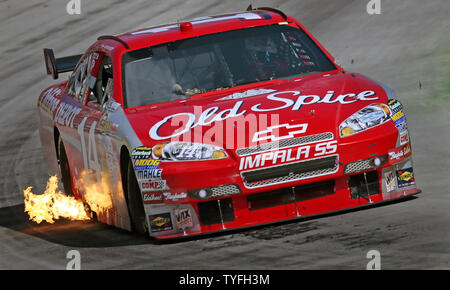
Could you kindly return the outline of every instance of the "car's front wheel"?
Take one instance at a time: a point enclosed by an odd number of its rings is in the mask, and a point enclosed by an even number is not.
[[[148,232],[148,227],[143,204],[142,196],[134,170],[133,166],[131,161],[128,162],[127,177],[127,185],[126,187],[129,211],[133,227],[135,231],[141,234],[144,234]]]

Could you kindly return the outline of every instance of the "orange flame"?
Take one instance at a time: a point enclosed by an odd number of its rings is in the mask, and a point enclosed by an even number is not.
[[[89,220],[90,218],[86,212],[82,201],[76,199],[72,196],[68,196],[59,190],[58,189],[58,177],[56,175],[50,177],[47,183],[45,192],[42,194],[36,194],[32,193],[32,187],[28,187],[24,192],[25,213],[26,211],[29,215],[29,219],[39,224],[43,221],[53,224],[58,218],[66,218],[72,220]]]
[[[108,185],[108,179],[109,175],[103,172],[100,173],[100,182],[92,179],[90,175],[86,171],[82,171],[80,178],[76,181],[76,187],[82,189],[82,192],[85,192],[83,197],[85,201],[90,207],[90,209],[98,214],[99,213],[112,208],[113,204],[111,197],[111,191]]]

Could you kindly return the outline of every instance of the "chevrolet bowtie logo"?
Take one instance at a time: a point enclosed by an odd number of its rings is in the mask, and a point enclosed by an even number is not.
[[[298,124],[294,125],[286,124],[282,124],[274,126],[269,127],[265,130],[257,132],[254,134],[252,142],[265,141],[278,141],[295,137],[297,135],[305,133],[307,129],[308,124]],[[281,131],[286,132],[287,134],[280,135],[281,128],[286,128]]]

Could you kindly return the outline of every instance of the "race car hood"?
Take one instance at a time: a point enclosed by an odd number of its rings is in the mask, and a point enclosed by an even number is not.
[[[271,141],[295,137],[300,134],[311,135],[331,131],[337,139],[339,135],[339,124],[357,111],[373,103],[387,103],[386,91],[379,84],[360,74],[339,71],[331,73],[324,73],[296,79],[270,81],[192,96],[191,98],[131,109],[127,109],[127,116],[137,135],[144,145],[148,146],[171,141],[183,141],[215,145],[229,149],[237,149]]]

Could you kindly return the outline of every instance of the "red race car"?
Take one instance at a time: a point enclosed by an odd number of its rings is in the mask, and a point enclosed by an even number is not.
[[[47,72],[57,79],[60,73],[73,71],[68,80],[45,89],[38,100],[40,122],[39,131],[45,158],[51,168],[60,174],[65,192],[86,203],[99,221],[159,238],[171,238],[246,227],[326,213],[402,198],[422,192],[416,187],[408,128],[403,107],[393,90],[360,74],[345,71],[335,63],[333,58],[298,21],[273,8],[250,9],[245,12],[193,19],[185,22],[148,28],[115,36],[102,36],[82,55],[55,58],[52,49],[44,49]]]

